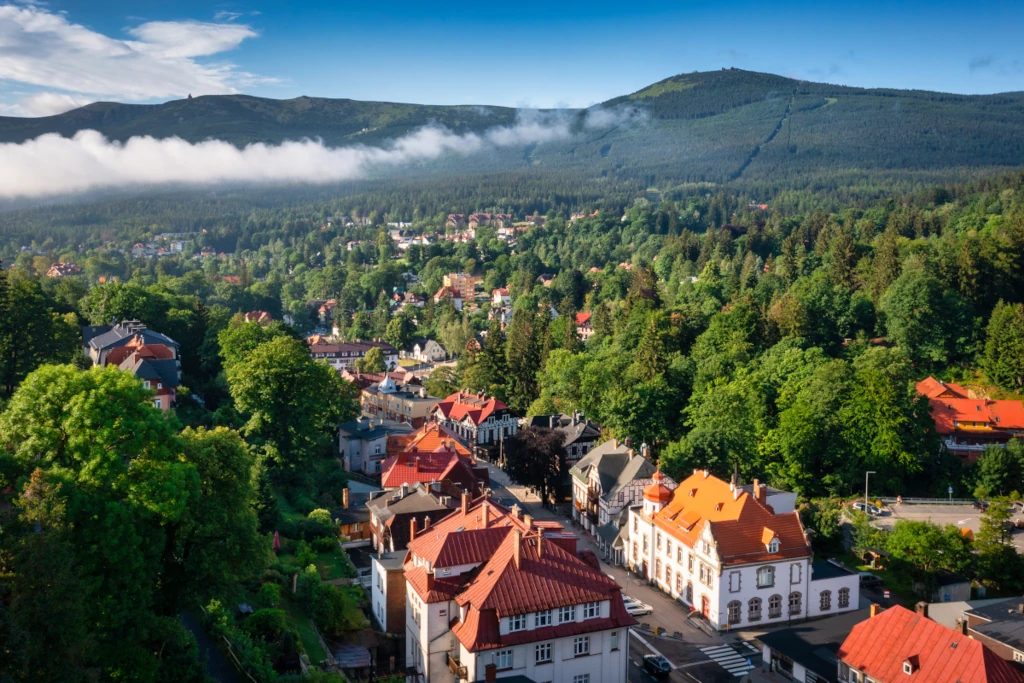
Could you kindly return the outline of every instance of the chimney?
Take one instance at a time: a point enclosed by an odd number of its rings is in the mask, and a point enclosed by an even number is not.
[[[426,574],[426,587],[428,592],[432,590],[434,586],[435,577],[435,573],[432,571],[428,571]]]
[[[743,490],[739,487],[734,487],[731,483],[730,488],[732,489],[733,495],[734,500],[738,500],[739,497],[742,491]]]
[[[344,510],[349,508],[349,490],[347,487],[342,490],[342,501]]]
[[[420,464],[420,458],[417,456],[413,461],[413,468],[414,472],[419,472]]]
[[[915,612],[920,615],[926,618],[930,617],[929,616],[928,611],[928,603],[925,601],[920,601],[915,604]]]
[[[957,619],[954,626],[954,630],[964,635],[968,635],[968,620],[964,618],[960,618],[962,619]]]
[[[702,472],[703,478],[706,479],[709,477],[709,470],[705,469]]]
[[[1017,604],[1017,613],[1020,614],[1024,614],[1024,602]]]
[[[871,603],[869,610],[869,619],[877,616],[882,612],[881,606],[877,603]]]
[[[753,493],[754,497],[758,502],[762,504],[766,504],[766,486],[763,488],[759,480],[755,478],[753,481]]]
[[[403,499],[408,495],[409,487],[407,483],[403,483],[400,488],[401,494],[401,498],[403,498]]]
[[[497,670],[496,665],[492,663],[485,666],[485,679],[484,679],[486,683],[496,683],[497,679],[497,675],[496,674]]]
[[[431,519],[429,515],[425,516],[424,521],[423,531],[426,531],[430,529],[431,525]]]
[[[522,552],[521,548],[522,542],[522,531],[518,529],[514,529],[514,555],[513,557],[515,565],[517,569],[521,567],[521,556]]]
[[[628,448],[632,448],[632,441],[631,437],[626,437],[623,442],[626,447]]]
[[[616,449],[618,449],[619,443],[618,439],[616,438],[617,439],[613,439],[613,447]]]
[[[542,557],[543,537],[543,532],[538,532],[537,541],[537,550],[538,558]]]
[[[533,523],[534,521],[532,515],[526,514],[522,518],[526,527],[528,531],[532,531],[533,527]]]
[[[463,515],[467,514],[468,510],[469,500],[469,494],[463,491],[461,498],[461,511]]]
[[[417,533],[417,521],[414,516],[410,520],[410,541],[415,540]]]
[[[488,526],[489,508],[488,503],[486,500],[482,503],[481,510],[481,528],[485,530]]]

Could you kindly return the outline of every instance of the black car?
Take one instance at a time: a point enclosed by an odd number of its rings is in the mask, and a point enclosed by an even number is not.
[[[671,665],[667,659],[660,655],[645,655],[643,662],[643,670],[648,673],[656,677],[666,677],[671,671]]]
[[[987,510],[989,503],[984,501],[974,501],[971,506],[975,509],[981,510],[983,512]]]

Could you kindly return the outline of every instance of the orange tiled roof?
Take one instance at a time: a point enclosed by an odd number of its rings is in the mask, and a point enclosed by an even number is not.
[[[486,421],[487,417],[498,411],[507,409],[506,405],[501,401],[495,398],[482,398],[474,394],[460,391],[449,396],[437,405],[436,410],[440,410],[445,417],[454,421],[460,421],[468,416],[475,425],[479,425]]]
[[[969,392],[963,387],[954,383],[944,383],[930,376],[929,377],[917,383],[915,386],[918,393],[930,399],[939,398],[961,398],[965,399],[970,398]]]
[[[139,358],[150,360],[169,360],[174,358],[173,352],[165,344],[143,344],[141,338],[137,336],[123,346],[114,348],[108,353],[106,362],[110,365],[119,365],[133,353],[137,353]]]
[[[699,471],[679,484],[667,505],[653,517],[655,525],[690,547],[694,547],[702,532],[705,524],[710,524],[722,563],[727,565],[767,561],[810,555],[810,550],[798,514],[794,512],[775,514],[744,491],[735,496],[728,483]],[[780,541],[778,553],[768,553],[763,537],[766,526]]]
[[[1024,405],[1021,401],[1005,400],[998,401],[978,399],[954,398],[937,398],[929,400],[937,432],[941,434],[951,434],[958,430],[957,423],[983,423],[994,430],[1013,429],[1024,429]]]
[[[418,452],[433,452],[441,450],[452,450],[465,458],[472,458],[472,453],[468,447],[464,445],[456,434],[447,428],[435,422],[425,424],[418,432],[414,433],[404,446],[404,450],[411,453]]]
[[[578,312],[576,315],[576,325],[581,326],[589,323],[591,319],[591,312]]]
[[[1024,683],[1024,675],[981,643],[902,607],[895,606],[856,625],[838,650],[837,657],[874,680],[890,683],[904,680],[913,683]],[[909,662],[917,669],[910,675],[903,673],[904,662]]]

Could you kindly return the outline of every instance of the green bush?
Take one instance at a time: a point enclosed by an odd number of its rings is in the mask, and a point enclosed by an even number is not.
[[[310,565],[314,564],[317,555],[306,541],[300,541],[297,546],[295,554],[297,563],[301,567],[307,567]]]
[[[329,552],[338,548],[337,541],[329,536],[321,536],[313,540],[311,545],[317,552]]]
[[[269,582],[264,584],[260,587],[257,598],[260,605],[267,608],[272,608],[277,606],[281,598],[281,585],[278,583]]]
[[[326,526],[333,526],[333,520],[330,511],[322,508],[318,508],[311,511],[308,515],[308,519]]]
[[[263,608],[256,611],[244,620],[241,628],[250,635],[266,642],[274,642],[285,628],[285,612],[279,609]]]

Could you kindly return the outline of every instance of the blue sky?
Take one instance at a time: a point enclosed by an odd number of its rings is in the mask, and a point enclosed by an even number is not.
[[[50,0],[44,4],[18,3],[0,7],[0,114],[42,115],[99,99],[150,103],[191,94],[239,92],[278,98],[304,95],[445,104],[466,103],[517,106],[584,106],[631,92],[676,73],[732,66],[814,80],[854,85],[981,93],[1024,90],[1024,42],[1017,36],[1024,21],[1023,2],[758,3],[729,0],[718,2],[560,2],[470,3],[293,1],[287,4],[260,0],[223,2],[132,0]]]

